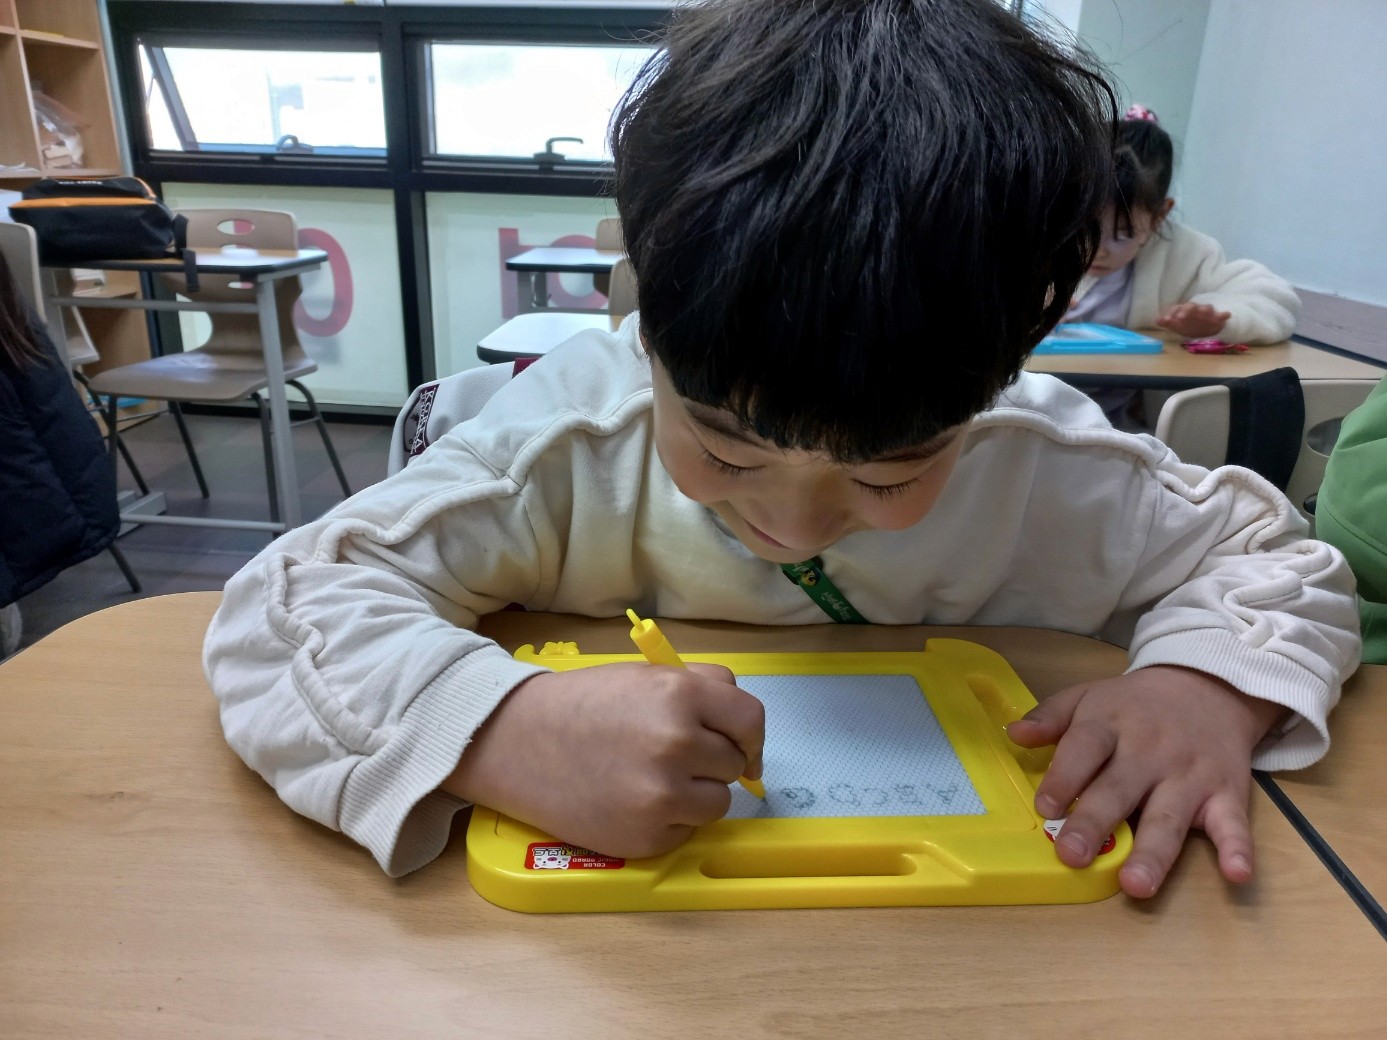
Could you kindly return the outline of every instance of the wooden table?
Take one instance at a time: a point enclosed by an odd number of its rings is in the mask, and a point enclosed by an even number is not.
[[[49,296],[48,306],[155,311],[199,311],[209,313],[256,313],[267,385],[275,475],[282,522],[204,517],[168,517],[137,507],[122,512],[123,519],[138,523],[157,523],[262,530],[274,533],[298,526],[303,520],[283,369],[283,357],[275,294],[275,282],[313,270],[328,260],[326,252],[317,248],[288,250],[235,247],[218,250],[194,250],[198,272],[233,276],[254,286],[254,302],[199,302],[195,293],[186,300],[155,299],[150,278],[154,273],[181,273],[184,263],[178,258],[83,261],[82,268],[139,272],[146,283],[144,297]]]
[[[1024,368],[1029,371],[1053,374],[1077,386],[1125,386],[1134,388],[1175,390],[1244,378],[1282,367],[1294,367],[1302,380],[1325,379],[1380,379],[1387,370],[1383,366],[1339,355],[1313,346],[1291,341],[1251,348],[1241,354],[1192,354],[1183,347],[1182,342],[1160,331],[1145,330],[1164,339],[1161,354],[1049,354],[1029,357]]]
[[[566,272],[596,274],[609,274],[618,261],[626,255],[620,250],[574,247],[542,247],[524,251],[506,260],[505,267],[517,274],[518,295],[517,299],[522,311],[543,310],[549,307],[548,278],[549,272]]]
[[[1208,843],[1192,840],[1161,895],[1146,904],[1115,898],[1081,906],[698,912],[670,914],[529,916],[494,908],[470,890],[460,840],[433,864],[399,882],[386,878],[362,849],[289,811],[224,745],[199,662],[200,639],[218,595],[191,593],[129,603],[74,622],[0,667],[0,1036],[17,1040],[251,1038],[619,1038],[928,1036],[954,1038],[1362,1038],[1379,1034],[1387,1007],[1387,960],[1381,939],[1273,806],[1259,792],[1253,806],[1260,880],[1236,891],[1219,882]],[[680,648],[916,648],[928,634],[969,636],[1005,652],[1038,695],[1122,667],[1120,650],[1078,637],[1032,630],[814,627],[768,630],[670,622],[666,631]],[[574,637],[586,651],[625,650],[624,623],[511,613],[489,617],[484,628],[508,646],[537,639]]]
[[[1359,882],[1367,895],[1368,909],[1387,935],[1387,914],[1380,905],[1387,901],[1387,805],[1381,795],[1383,775],[1387,768],[1387,665],[1363,665],[1346,686],[1343,698],[1331,719],[1332,753],[1310,769],[1278,775],[1276,784]]]

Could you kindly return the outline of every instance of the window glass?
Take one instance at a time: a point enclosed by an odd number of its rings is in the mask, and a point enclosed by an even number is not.
[[[554,150],[570,161],[611,162],[606,136],[611,111],[654,48],[634,46],[580,46],[459,43],[430,43],[432,135],[428,150],[434,155],[529,159],[545,149],[546,138],[579,137],[581,142],[557,142]]]
[[[206,208],[286,210],[295,214],[300,248],[323,248],[329,259],[322,267],[301,276],[302,294],[294,309],[294,324],[301,343],[320,368],[304,380],[321,404],[401,407],[408,393],[404,348],[402,303],[393,198],[388,190],[165,183],[163,197],[174,209]],[[207,314],[183,311],[180,315],[185,348],[200,345],[211,331]]]
[[[139,48],[153,148],[186,151],[259,151],[385,154],[385,134],[379,53],[362,51],[220,49],[197,47],[143,45]],[[234,96],[228,96],[229,84],[234,84]]]
[[[475,353],[480,340],[518,312],[518,278],[504,267],[506,259],[530,249],[548,246],[592,247],[598,220],[616,215],[614,200],[470,193],[432,193],[427,196],[429,258],[431,270],[436,372],[445,375],[482,364]],[[563,309],[600,309],[606,306],[605,297],[595,291],[591,275],[573,273],[549,274],[550,305]]]

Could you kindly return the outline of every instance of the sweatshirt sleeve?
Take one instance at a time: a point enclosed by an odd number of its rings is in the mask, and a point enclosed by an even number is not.
[[[1180,227],[1175,233],[1190,240],[1173,243],[1172,259],[1179,262],[1168,290],[1162,292],[1161,309],[1183,301],[1208,304],[1231,315],[1219,338],[1231,343],[1269,344],[1286,340],[1294,331],[1300,307],[1299,298],[1291,284],[1261,264],[1251,260],[1227,260],[1221,246],[1213,238]]]
[[[1361,652],[1353,579],[1343,556],[1331,546],[1306,536],[1306,524],[1284,496],[1256,473],[1233,466],[1211,471],[1183,463],[1161,445],[1164,455],[1155,466],[1156,481],[1149,481],[1144,515],[1151,517],[1143,551],[1124,596],[1124,607],[1139,614],[1130,644],[1130,668],[1169,664],[1193,667],[1222,679],[1246,693],[1291,708],[1295,716],[1256,750],[1254,767],[1273,770],[1307,767],[1323,755],[1328,746],[1327,716],[1338,700],[1341,684],[1357,666]]]
[[[447,841],[452,816],[465,804],[436,789],[454,768],[475,731],[510,690],[541,669],[521,664],[473,630],[479,616],[531,595],[539,579],[538,552],[518,485],[464,450],[438,451],[440,444],[402,473],[355,496],[328,516],[283,535],[231,580],[205,639],[204,668],[219,704],[225,734],[232,747],[295,811],[346,834],[369,849],[386,872],[397,877],[435,858]]]

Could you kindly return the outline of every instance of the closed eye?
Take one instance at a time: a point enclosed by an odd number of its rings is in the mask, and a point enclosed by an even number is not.
[[[890,485],[876,485],[855,481],[857,485],[875,497],[882,499],[888,499],[904,493],[919,483],[918,477],[904,482]]]
[[[743,467],[732,464],[714,455],[705,448],[701,451],[705,463],[723,475],[736,477],[759,469],[762,467]]]

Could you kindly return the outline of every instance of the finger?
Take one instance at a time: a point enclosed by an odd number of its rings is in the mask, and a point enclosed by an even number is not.
[[[727,782],[710,779],[694,779],[685,787],[671,817],[671,823],[699,827],[718,820],[725,816],[730,806],[732,794]]]
[[[1036,791],[1035,810],[1048,819],[1060,818],[1081,795],[1094,807],[1090,812],[1095,812],[1102,803],[1103,786],[1098,787],[1099,797],[1094,798],[1090,786],[1116,750],[1117,734],[1110,726],[1088,723],[1072,727],[1059,742],[1049,768]],[[1130,810],[1131,806],[1119,806],[1116,811],[1123,815]],[[1110,778],[1105,786],[1110,789],[1113,783]]]
[[[683,764],[684,774],[694,778],[713,780],[725,785],[733,783],[743,774],[747,764],[745,756],[740,747],[721,733],[701,728],[693,736],[688,748],[689,758]]]
[[[1066,689],[1046,699],[1021,718],[1006,725],[1007,736],[1021,747],[1040,747],[1055,744],[1069,727],[1075,710],[1088,689],[1086,683]]]
[[[718,664],[702,663],[689,663],[685,666],[691,671],[703,676],[725,683],[735,685],[736,678],[733,672],[724,666]]]
[[[1118,874],[1124,892],[1135,898],[1149,898],[1158,891],[1182,849],[1190,828],[1196,807],[1189,795],[1170,784],[1165,784],[1153,791],[1142,810],[1131,853]]]
[[[733,685],[722,682],[710,682],[700,685],[699,722],[704,728],[720,734],[736,745],[742,757],[738,775],[759,776],[762,762],[765,727],[765,710],[761,700]]]
[[[1254,863],[1254,849],[1248,813],[1248,792],[1223,791],[1211,797],[1206,804],[1198,823],[1217,848],[1220,871],[1227,880],[1236,883],[1243,883],[1252,879]]]

